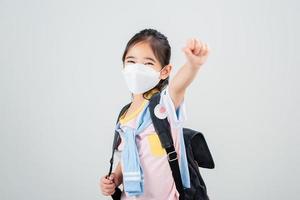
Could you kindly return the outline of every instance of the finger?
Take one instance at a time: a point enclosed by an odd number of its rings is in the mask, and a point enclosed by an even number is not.
[[[100,186],[101,190],[113,189],[117,186],[114,184],[101,184]]]
[[[104,187],[103,185],[103,190],[110,191],[115,189],[115,185],[105,185]]]
[[[110,195],[114,193],[115,191],[115,189],[106,189],[102,191],[104,192],[102,193],[106,193],[104,194]]]
[[[198,55],[199,56],[200,55],[201,56],[204,52],[205,54],[206,48],[205,44],[203,41],[201,44],[201,49]]]
[[[107,189],[104,189],[101,185],[101,192],[102,194],[107,196],[108,194],[106,190]]]
[[[186,47],[182,49],[183,51],[186,55],[187,56],[189,57],[193,55],[193,54],[190,48]]]
[[[193,48],[191,49],[195,50],[196,48],[197,42],[196,38],[193,38]]]
[[[101,179],[101,182],[105,184],[110,184],[114,181],[107,179],[109,178],[105,178]]]
[[[114,175],[112,173],[110,176],[106,176],[106,180],[110,181],[111,183],[113,181],[114,177]]]
[[[194,40],[192,39],[188,39],[187,46],[190,50],[193,50],[194,48]]]
[[[110,180],[114,180],[115,177],[114,174],[111,175],[107,178]]]
[[[102,187],[107,188],[111,188],[115,187],[115,183],[111,182],[113,183],[104,183],[103,182]]]
[[[200,57],[205,51],[205,43],[203,43],[200,50],[198,54]]]
[[[198,55],[200,52],[202,47],[202,43],[197,39],[196,40],[195,47],[196,45],[194,52],[195,55]]]
[[[208,51],[208,47],[206,43],[202,46],[204,46],[203,49],[200,54],[201,56],[205,56],[206,55]]]
[[[198,43],[197,45],[198,42],[196,38],[193,38],[193,50],[194,52],[197,48],[197,47]]]

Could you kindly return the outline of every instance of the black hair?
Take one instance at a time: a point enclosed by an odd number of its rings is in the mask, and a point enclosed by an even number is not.
[[[127,53],[131,47],[140,42],[148,42],[156,58],[162,66],[163,67],[169,64],[171,55],[171,48],[168,41],[167,37],[158,31],[154,29],[144,29],[134,35],[128,42],[124,51],[122,58],[123,63],[125,62],[125,58]],[[167,79],[162,80],[153,88],[146,92],[142,94],[144,98],[149,100],[149,95],[151,99],[151,97],[154,93],[158,91],[160,92],[168,85],[169,81],[169,77],[165,78]]]

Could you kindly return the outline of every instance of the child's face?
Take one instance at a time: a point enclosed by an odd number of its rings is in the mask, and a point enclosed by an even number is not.
[[[170,64],[166,66],[162,66],[156,58],[148,42],[139,42],[130,48],[127,53],[124,62],[125,67],[127,64],[138,63],[144,64],[152,68],[157,71],[158,71],[162,70],[160,78],[163,79],[167,78],[170,73],[171,69],[171,65]],[[161,68],[164,67],[163,69]]]

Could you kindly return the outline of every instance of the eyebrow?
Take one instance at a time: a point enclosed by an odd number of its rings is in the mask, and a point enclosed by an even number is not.
[[[155,64],[156,62],[153,58],[149,57],[144,57],[144,59],[150,60],[154,62]],[[137,57],[132,56],[128,56],[124,59],[127,60],[125,59],[130,59],[130,58],[134,59]]]
[[[133,56],[127,56],[125,59],[125,60],[128,59],[132,58],[135,59],[135,57]]]
[[[149,57],[143,57],[146,59],[153,61],[155,63],[156,62],[153,58]]]

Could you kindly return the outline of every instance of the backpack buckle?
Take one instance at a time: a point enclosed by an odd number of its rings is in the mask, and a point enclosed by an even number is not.
[[[174,161],[178,159],[176,151],[175,150],[170,152],[167,154],[167,157],[169,162]]]

